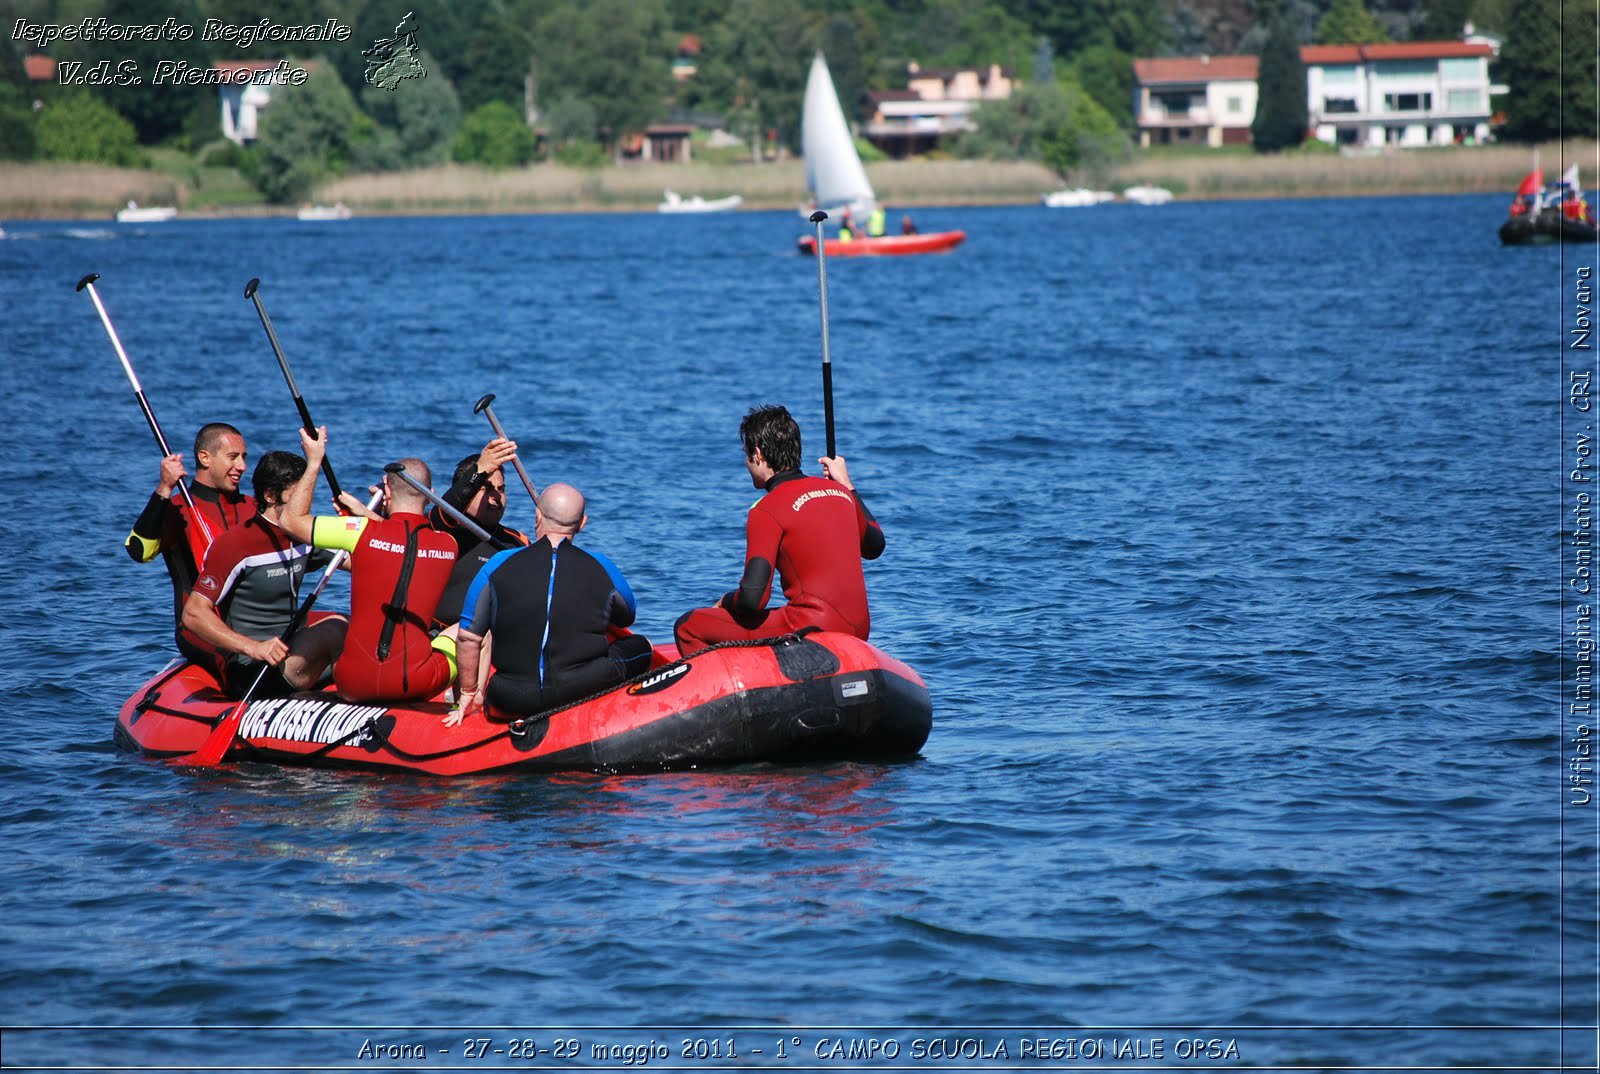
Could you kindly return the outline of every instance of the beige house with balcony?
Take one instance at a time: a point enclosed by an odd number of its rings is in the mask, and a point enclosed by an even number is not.
[[[1199,57],[1137,59],[1134,63],[1136,90],[1136,116],[1139,144],[1147,148],[1154,145],[1189,145],[1217,147],[1234,144],[1248,144],[1257,100],[1257,58],[1253,56],[1203,56]]]
[[[868,94],[873,113],[860,134],[891,157],[902,158],[936,148],[943,138],[975,129],[973,115],[984,101],[1008,99],[1015,84],[1010,72],[996,64],[983,68],[922,69],[914,62],[909,66],[906,90],[874,91]]]

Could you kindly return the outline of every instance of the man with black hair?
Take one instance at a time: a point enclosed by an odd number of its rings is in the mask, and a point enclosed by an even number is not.
[[[286,644],[279,638],[299,608],[301,580],[307,571],[329,563],[332,555],[292,541],[278,525],[288,489],[306,473],[306,459],[288,452],[276,451],[263,455],[251,478],[259,511],[242,525],[223,533],[212,543],[194,587],[185,600],[179,646],[187,657],[213,670],[227,693],[237,697],[251,685],[262,663],[272,668],[257,691],[258,696],[282,696],[297,689],[312,689],[340,651],[346,626],[343,617],[315,612]]]
[[[823,478],[808,477],[799,469],[802,451],[800,427],[783,406],[764,406],[750,410],[739,426],[746,466],[754,486],[767,492],[747,513],[745,569],[738,588],[724,595],[711,607],[692,610],[676,621],[675,634],[680,654],[687,656],[716,643],[780,636],[809,626],[868,638],[870,623],[862,560],[878,558],[886,547],[882,531],[855,491],[842,456],[822,457]],[[775,571],[788,603],[768,609]]]
[[[240,491],[240,483],[246,467],[248,449],[238,428],[215,421],[200,428],[194,440],[197,473],[187,487],[200,518],[194,518],[178,487],[186,475],[183,455],[176,452],[162,459],[157,487],[125,542],[125,550],[136,562],[149,562],[159,554],[164,558],[173,589],[175,625],[181,625],[184,604],[211,542],[224,532],[240,526],[257,511],[254,498]]]
[[[452,486],[441,496],[445,501],[465,514],[503,545],[528,545],[528,539],[524,534],[501,524],[506,505],[506,483],[503,468],[517,456],[515,441],[497,437],[488,442],[480,453],[463,458],[453,471]],[[453,536],[457,545],[456,563],[445,590],[432,617],[431,631],[438,633],[452,627],[460,618],[466,592],[481,568],[500,550],[493,543],[483,542],[453,518],[435,506],[429,513],[430,523],[436,528]]]

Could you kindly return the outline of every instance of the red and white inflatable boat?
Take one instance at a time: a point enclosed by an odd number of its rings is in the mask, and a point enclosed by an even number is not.
[[[930,734],[932,703],[924,681],[912,669],[852,635],[811,631],[766,642],[717,646],[683,661],[670,646],[657,647],[656,665],[646,676],[561,709],[505,724],[476,715],[451,728],[442,722],[450,707],[444,699],[395,705],[346,703],[329,691],[250,701],[226,760],[423,773],[445,776],[530,770],[644,771],[756,762],[905,759],[915,756]],[[219,690],[213,675],[193,664],[174,662],[143,685],[121,708],[114,732],[119,747],[155,757],[180,757],[196,752],[211,730],[237,705]]]

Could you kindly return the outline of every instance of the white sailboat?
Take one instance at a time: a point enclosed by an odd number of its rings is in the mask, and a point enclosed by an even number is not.
[[[819,51],[814,58],[806,84],[802,117],[802,144],[807,182],[816,208],[823,209],[837,222],[848,212],[860,228],[877,206],[877,200],[857,152],[824,57]],[[823,249],[826,256],[900,255],[939,252],[953,248],[966,238],[963,231],[919,233],[910,230],[899,235],[867,235],[858,231],[850,237],[825,238]],[[807,234],[796,241],[801,253],[815,255],[817,238]],[[805,208],[801,216],[809,218],[812,208]]]
[[[820,51],[814,57],[806,85],[802,118],[802,145],[807,182],[817,207],[834,216],[848,208],[853,214],[864,219],[876,205],[876,198],[856,149],[824,57]]]

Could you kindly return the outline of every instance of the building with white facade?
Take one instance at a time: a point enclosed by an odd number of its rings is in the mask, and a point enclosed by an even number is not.
[[[241,146],[246,146],[254,142],[258,136],[258,122],[261,111],[270,103],[273,86],[266,82],[247,81],[239,85],[239,79],[247,79],[274,68],[275,61],[240,60],[236,61],[217,61],[212,68],[227,76],[225,83],[219,86],[222,134],[229,140]]]
[[[1495,44],[1484,40],[1303,47],[1310,133],[1328,144],[1357,147],[1419,147],[1483,142],[1489,136],[1490,94],[1505,91],[1489,83],[1488,66]],[[1248,143],[1257,101],[1258,59],[1254,56],[1217,56],[1135,60],[1136,114],[1140,146],[1180,144],[1216,146]]]
[[[1488,63],[1494,48],[1485,42],[1422,42],[1306,47],[1301,50],[1306,67],[1309,117],[1313,135],[1328,144],[1365,147],[1420,147],[1482,142],[1489,136],[1490,90]]]

